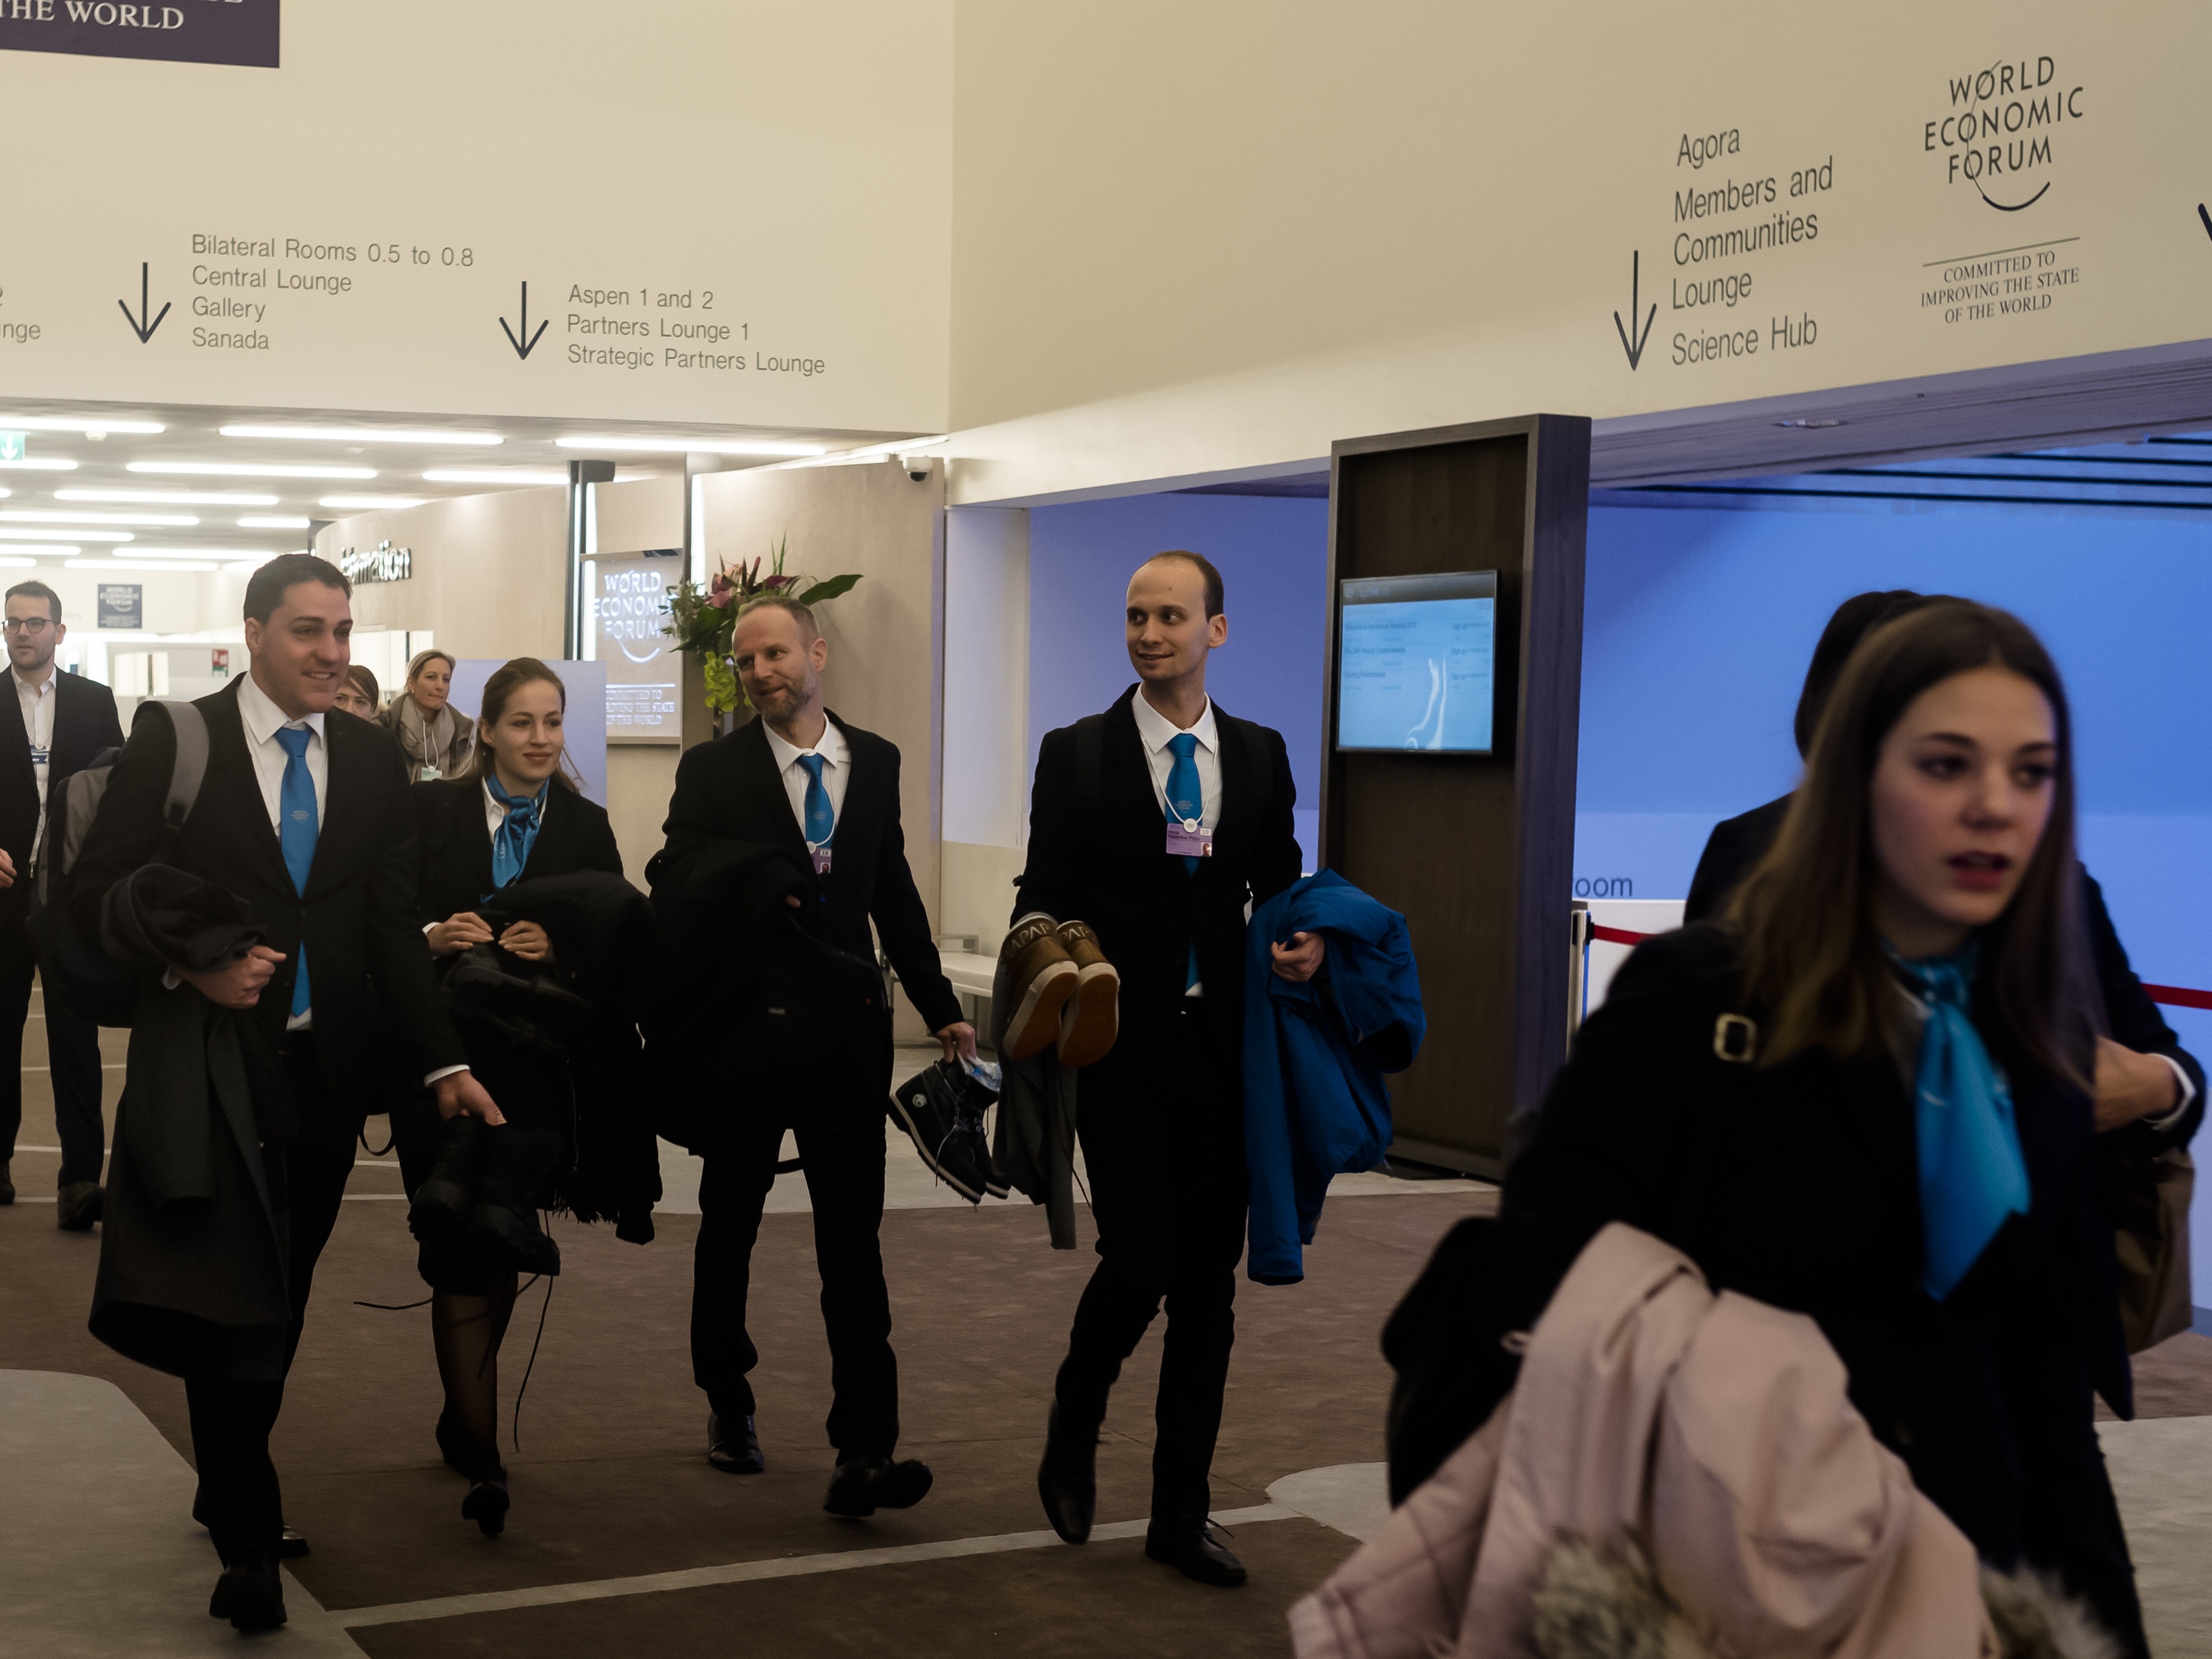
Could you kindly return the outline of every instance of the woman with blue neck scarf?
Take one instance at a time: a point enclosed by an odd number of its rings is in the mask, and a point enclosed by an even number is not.
[[[1394,1351],[1403,1374],[1393,1424],[1393,1492],[1415,1485],[1512,1387],[1517,1346],[1585,1243],[1616,1219],[1657,1236],[1694,1258],[1711,1284],[1814,1319],[1849,1371],[1850,1397],[1871,1429],[1992,1567],[2053,1574],[2132,1655],[2147,1653],[2130,1558],[2094,1428],[2093,1392],[2130,1416],[2130,1373],[2116,1303],[2113,1243],[2093,1197],[2097,997],[2086,953],[2075,857],[2072,735],[2063,686],[2041,643],[2008,613],[1946,600],[1884,624],[1858,646],[1821,720],[1784,830],[1723,916],[1641,945],[1583,1028],[1506,1176],[1498,1222],[1472,1248],[1461,1317],[1420,1358]]]
[[[474,1069],[499,1079],[514,1102],[500,1135],[480,1136],[474,1124],[441,1123],[425,1108],[394,1116],[422,1277],[431,1287],[434,1340],[447,1401],[435,1433],[444,1460],[471,1480],[462,1513],[490,1535],[504,1528],[508,1479],[496,1447],[497,1354],[518,1292],[518,1270],[556,1273],[559,1253],[538,1226],[536,1211],[553,1203],[556,1173],[575,1159],[574,1091],[562,1060],[456,1015]],[[480,912],[495,895],[522,881],[596,870],[619,879],[623,866],[605,810],[578,792],[565,767],[563,684],[545,663],[528,658],[512,660],[489,676],[483,695],[471,768],[462,776],[415,784],[423,934],[443,973],[473,947],[491,945],[525,965],[518,972],[558,966],[555,942],[539,922],[516,920],[495,929]]]

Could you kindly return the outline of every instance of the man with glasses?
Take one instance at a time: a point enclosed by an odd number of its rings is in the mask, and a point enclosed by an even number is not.
[[[58,668],[56,652],[66,635],[61,600],[51,587],[33,580],[8,588],[4,602],[4,636],[15,699],[21,714],[20,746],[0,724],[0,847],[17,878],[0,893],[0,1205],[15,1201],[9,1169],[21,1120],[21,1042],[37,961],[25,924],[34,857],[52,787],[124,741],[114,698],[108,687]],[[102,1077],[97,1026],[71,1012],[49,984],[44,992],[46,1042],[61,1159],[58,1177],[57,1221],[64,1231],[88,1231],[101,1216],[103,1153]]]

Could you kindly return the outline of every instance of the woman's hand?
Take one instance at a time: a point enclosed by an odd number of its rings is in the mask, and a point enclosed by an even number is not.
[[[471,945],[491,941],[495,937],[489,927],[481,916],[472,912],[462,912],[428,928],[426,935],[431,953],[441,956],[453,954]]]
[[[2099,1036],[2095,1069],[2095,1128],[2101,1133],[2136,1121],[2172,1110],[2180,1091],[2175,1069],[2159,1055],[2134,1052],[2108,1037]]]
[[[12,858],[4,849],[0,849],[0,889],[12,886],[15,879],[15,870]]]
[[[553,949],[549,937],[541,925],[529,921],[519,921],[510,925],[498,938],[501,948],[525,960],[536,963],[550,962],[553,957]]]

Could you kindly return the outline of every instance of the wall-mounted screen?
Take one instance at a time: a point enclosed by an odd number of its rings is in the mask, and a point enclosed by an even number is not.
[[[1335,742],[1339,750],[1481,754],[1492,751],[1497,574],[1492,571],[1346,580],[1340,583]]]

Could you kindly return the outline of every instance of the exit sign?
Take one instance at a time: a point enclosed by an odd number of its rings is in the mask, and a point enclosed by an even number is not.
[[[26,451],[26,434],[20,432],[0,431],[0,461],[15,461],[23,459]]]

